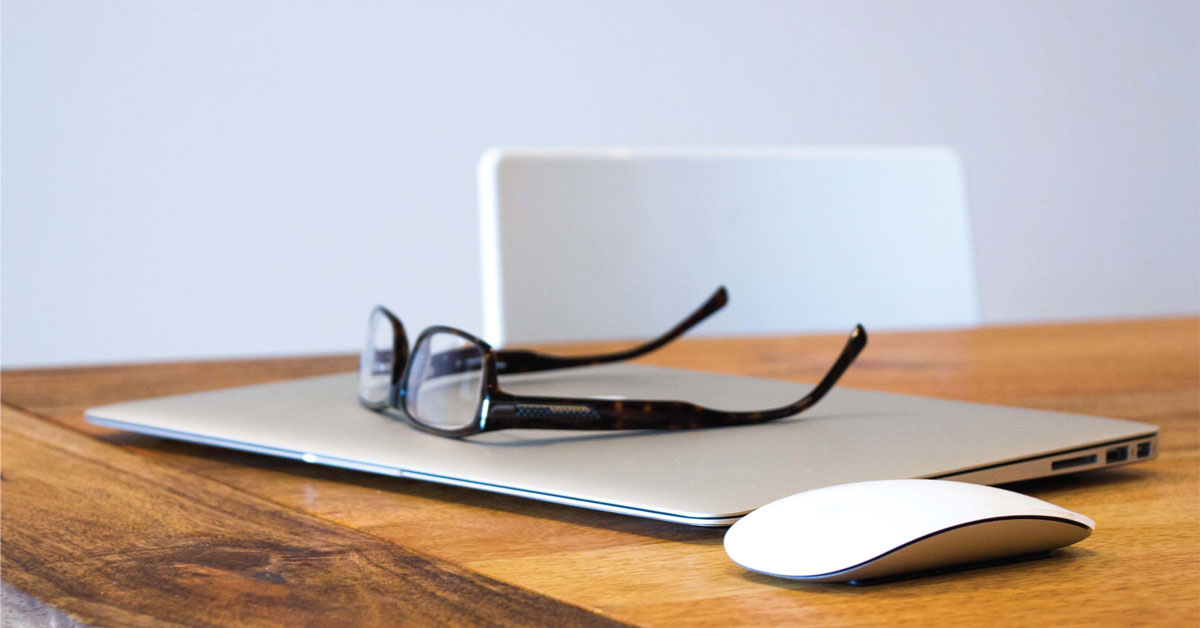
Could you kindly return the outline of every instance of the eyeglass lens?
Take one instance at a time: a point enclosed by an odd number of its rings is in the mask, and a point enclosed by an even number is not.
[[[392,378],[394,357],[394,332],[391,322],[381,310],[375,309],[371,315],[368,324],[366,344],[360,358],[358,385],[360,398],[368,403],[379,405],[386,403]]]
[[[473,342],[452,333],[436,332],[423,337],[415,348],[405,380],[405,409],[412,418],[431,427],[454,430],[474,425],[483,392],[483,350]]]

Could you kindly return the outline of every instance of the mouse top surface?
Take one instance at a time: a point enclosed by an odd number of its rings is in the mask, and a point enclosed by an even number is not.
[[[728,531],[724,540],[726,551],[735,562],[751,570],[792,578],[827,579],[854,579],[825,577],[854,570],[889,558],[909,561],[904,565],[936,566],[1053,549],[1086,538],[1095,527],[1091,519],[1047,502],[1015,492],[982,485],[938,480],[886,480],[841,485],[812,490],[775,501],[745,516]],[[925,555],[914,564],[911,550],[898,551],[922,545]],[[962,531],[974,527],[970,542]],[[985,547],[966,547],[982,543]]]

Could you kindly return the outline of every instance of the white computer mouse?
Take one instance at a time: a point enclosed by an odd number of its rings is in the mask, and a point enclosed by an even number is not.
[[[1090,518],[1032,497],[988,486],[940,480],[887,480],[840,485],[812,490],[775,501],[752,512],[734,524],[723,539],[728,556],[747,569],[780,577],[818,581],[862,581],[933,569],[1042,552],[1069,545],[1088,537],[1096,526]]]

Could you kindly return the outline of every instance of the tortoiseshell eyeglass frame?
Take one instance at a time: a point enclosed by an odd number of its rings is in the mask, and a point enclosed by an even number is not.
[[[454,351],[443,352],[431,357],[432,376],[452,374],[480,368],[483,374],[479,401],[472,424],[456,430],[423,423],[408,410],[406,384],[410,360],[405,332],[398,318],[385,308],[377,306],[392,327],[393,336],[391,381],[386,403],[374,403],[360,397],[362,404],[376,411],[396,410],[412,425],[427,432],[450,437],[461,437],[503,429],[631,430],[636,429],[670,430],[757,424],[796,415],[813,406],[829,392],[867,344],[867,332],[861,325],[856,325],[837,360],[813,389],[799,400],[781,407],[755,411],[722,411],[683,401],[547,397],[510,394],[499,387],[499,375],[531,372],[623,361],[647,354],[671,342],[728,303],[728,292],[722,286],[699,308],[683,321],[659,337],[625,351],[581,356],[560,356],[519,349],[496,349],[480,338],[453,327],[433,326],[423,331],[413,346],[419,347],[434,334],[452,334],[474,346]],[[466,353],[483,358],[466,359]]]

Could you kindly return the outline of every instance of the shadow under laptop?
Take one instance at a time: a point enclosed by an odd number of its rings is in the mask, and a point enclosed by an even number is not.
[[[1024,480],[996,485],[1001,488],[1045,499],[1050,493],[1065,492],[1094,486],[1109,485],[1121,485],[1134,482],[1146,482],[1152,478],[1160,478],[1171,473],[1162,469],[1149,469],[1137,466],[1122,466],[1091,470],[1082,472]]]

